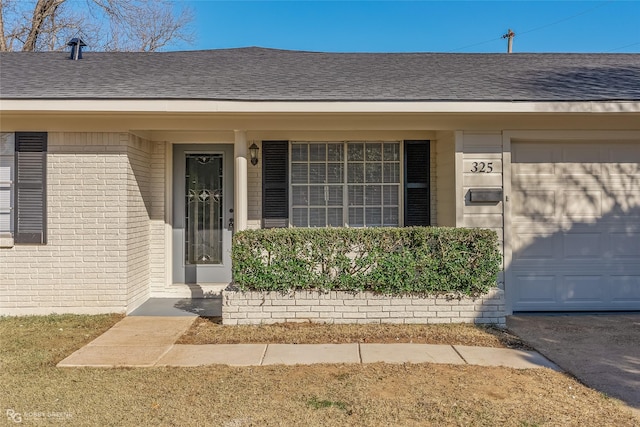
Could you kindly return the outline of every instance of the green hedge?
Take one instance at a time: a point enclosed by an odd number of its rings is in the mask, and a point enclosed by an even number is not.
[[[242,290],[286,291],[309,289],[319,290],[368,291],[392,295],[453,293],[474,296],[485,293],[495,285],[501,261],[496,232],[484,229],[408,227],[404,228],[298,228],[251,230],[239,232],[234,235],[232,254],[234,283]]]

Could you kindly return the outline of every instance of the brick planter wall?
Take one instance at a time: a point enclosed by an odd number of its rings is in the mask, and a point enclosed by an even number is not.
[[[277,292],[244,292],[229,290],[223,292],[222,316],[224,325],[267,324],[286,322],[344,323],[352,324],[373,323],[420,324],[447,323],[476,323],[505,325],[505,307],[504,292],[496,287],[487,294],[477,298],[448,298],[443,296],[422,298],[406,296],[394,297],[379,295],[368,292],[354,294],[347,292],[335,291],[324,293],[313,291],[297,291],[285,294]]]

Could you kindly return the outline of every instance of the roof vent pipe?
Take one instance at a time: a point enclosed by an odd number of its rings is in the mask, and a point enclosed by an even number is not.
[[[67,46],[71,46],[71,53],[69,59],[76,60],[82,59],[82,47],[86,46],[86,44],[79,38],[72,38],[67,44]]]

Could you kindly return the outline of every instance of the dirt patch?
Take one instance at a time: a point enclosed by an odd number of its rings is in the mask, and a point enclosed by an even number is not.
[[[260,325],[224,326],[217,317],[202,317],[197,319],[189,330],[178,340],[178,344],[218,344],[263,343],[309,344],[322,343],[414,343],[460,345],[527,349],[531,349],[515,335],[506,330],[497,327],[466,324],[405,325],[383,324],[343,325],[311,323],[282,323],[270,325]]]

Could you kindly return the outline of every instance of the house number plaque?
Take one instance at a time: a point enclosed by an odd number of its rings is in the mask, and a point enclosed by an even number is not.
[[[471,169],[470,171],[473,173],[489,173],[493,172],[493,162],[472,162]]]

